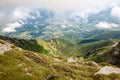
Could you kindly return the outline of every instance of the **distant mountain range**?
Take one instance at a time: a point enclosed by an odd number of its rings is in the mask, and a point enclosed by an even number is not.
[[[110,13],[111,9],[110,9],[100,12],[99,13],[90,15],[86,20],[81,18],[81,17],[76,14],[72,12],[66,12],[63,17],[63,14],[62,16],[56,15],[57,14],[53,11],[48,9],[37,9],[35,10],[30,12],[28,17],[25,19],[20,19],[16,21],[10,23],[16,24],[20,24],[18,28],[17,26],[13,28],[9,27],[11,26],[6,26],[11,29],[15,29],[16,30],[7,32],[7,28],[6,31],[2,31],[7,27],[3,27],[1,30],[0,34],[12,37],[24,38],[28,39],[33,38],[39,38],[47,40],[47,39],[54,38],[60,38],[64,37],[64,38],[80,40],[81,39],[87,38],[96,34],[106,32],[115,31],[119,31],[120,29],[120,23],[118,19],[114,17],[112,17]]]

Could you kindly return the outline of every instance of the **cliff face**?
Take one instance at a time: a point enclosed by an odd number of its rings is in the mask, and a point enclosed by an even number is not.
[[[107,62],[111,64],[116,65],[120,67],[120,40],[115,47],[114,47],[109,51],[108,51],[106,59],[106,63]]]

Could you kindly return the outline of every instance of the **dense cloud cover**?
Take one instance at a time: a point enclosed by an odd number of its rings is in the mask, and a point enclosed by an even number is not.
[[[87,21],[87,18],[93,14],[96,14],[102,11],[109,9],[111,9],[110,15],[112,16],[120,19],[120,0],[1,0],[0,3],[0,26],[4,27],[8,27],[9,28],[4,28],[4,31],[8,32],[6,30],[14,32],[16,27],[19,27],[23,24],[17,23],[21,20],[19,19],[25,19],[29,17],[34,19],[35,17],[30,15],[29,13],[34,9],[39,8],[44,8],[53,10],[58,19],[59,18],[62,16],[58,16],[59,15],[63,15],[67,12],[71,12],[73,13],[69,15],[69,18],[74,18],[74,16],[77,16]],[[117,25],[118,26],[117,24],[105,22],[106,21],[102,21],[97,24],[94,25],[100,28],[103,28],[105,24],[105,28],[109,28],[113,27]],[[77,22],[78,19],[75,18]],[[12,25],[14,27],[9,27]],[[40,15],[39,12],[38,15]],[[37,14],[37,11],[36,12]],[[19,26],[16,26],[17,25]],[[9,29],[11,30],[8,30]]]

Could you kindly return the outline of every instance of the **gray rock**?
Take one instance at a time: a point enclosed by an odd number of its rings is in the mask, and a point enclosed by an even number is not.
[[[109,66],[104,66],[106,67],[102,67],[96,74],[95,72],[95,75],[100,74],[109,75],[113,73],[116,74],[120,74],[120,68],[116,68]]]

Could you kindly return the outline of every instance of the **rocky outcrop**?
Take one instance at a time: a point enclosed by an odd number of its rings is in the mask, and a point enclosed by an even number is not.
[[[108,51],[106,56],[105,61],[109,63],[120,67],[120,41],[119,41],[116,46],[112,48],[112,49]]]
[[[13,45],[7,42],[0,40],[0,54],[4,54],[4,52],[11,50]]]
[[[72,58],[72,57],[68,58],[67,59],[67,63],[73,63],[77,62],[77,60]]]
[[[57,58],[53,58],[54,61],[57,62],[61,62],[61,60]]]
[[[120,74],[120,68],[116,68],[109,66],[104,66],[106,67],[102,67],[96,74],[95,72],[95,75],[100,74],[109,75],[113,73],[116,74]]]

